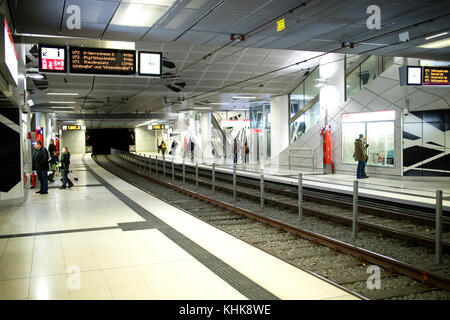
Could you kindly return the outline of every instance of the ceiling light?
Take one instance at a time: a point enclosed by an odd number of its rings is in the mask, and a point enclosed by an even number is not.
[[[256,99],[256,97],[254,96],[234,96],[231,98],[236,99]]]
[[[149,4],[142,4],[146,2],[139,0],[139,3],[131,2],[122,2],[119,8],[113,17],[111,24],[116,25],[134,27],[151,27],[164,13],[167,10],[168,6],[161,6]],[[152,1],[155,3],[158,1]]]
[[[56,109],[74,109],[74,107],[64,106],[54,106],[51,108]]]
[[[48,103],[55,104],[75,104],[75,102],[67,101],[51,101]]]
[[[448,47],[450,46],[450,38],[446,38],[446,39],[435,41],[418,46],[419,48],[434,49],[439,49],[443,48]]]
[[[445,32],[437,34],[424,38],[426,39],[424,40],[427,40],[442,36],[443,35],[447,35],[448,33],[449,32]]]
[[[54,95],[69,96],[76,96],[80,94],[76,93],[63,93],[49,92],[51,93],[47,93],[47,95]]]
[[[191,109],[196,110],[211,110],[211,107],[194,107]]]
[[[209,105],[228,105],[231,103],[222,103],[210,102]]]
[[[39,74],[27,74],[28,77],[34,79],[43,79],[44,77],[43,75]]]

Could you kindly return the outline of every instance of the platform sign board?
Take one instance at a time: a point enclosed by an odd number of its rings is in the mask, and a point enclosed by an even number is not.
[[[150,76],[161,77],[162,73],[162,52],[157,52],[139,51],[138,56],[138,74],[144,76]]]
[[[18,82],[18,56],[12,36],[6,18],[1,14],[0,17],[3,21],[3,26],[0,30],[2,42],[0,44],[0,69],[6,80],[13,86],[17,86]]]
[[[276,23],[277,28],[277,32],[283,31],[285,28],[285,20],[284,18],[279,20]]]
[[[67,130],[81,130],[81,126],[79,125],[68,125],[67,128]]]
[[[152,125],[152,130],[163,130],[167,129],[166,125],[162,124],[154,124],[156,125]]]
[[[111,49],[103,48],[92,48],[70,47],[69,50],[70,73],[74,73],[98,75],[136,75],[136,51],[132,50]]]
[[[423,85],[449,85],[449,74],[450,68],[448,67],[430,67],[427,66],[423,67]]]
[[[250,120],[248,119],[238,119],[236,120],[221,120],[220,125],[222,127],[250,127]]]
[[[67,71],[66,54],[67,48],[63,47],[42,45],[43,46],[39,46],[39,72],[45,72],[66,73]]]

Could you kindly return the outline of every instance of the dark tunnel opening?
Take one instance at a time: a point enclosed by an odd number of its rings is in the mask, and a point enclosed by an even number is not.
[[[92,146],[93,151],[92,152],[93,155],[100,154],[110,154],[110,149],[112,148],[124,151],[129,151],[129,146],[135,144],[135,134],[133,129],[123,128],[125,129],[88,129],[86,132],[86,146]]]

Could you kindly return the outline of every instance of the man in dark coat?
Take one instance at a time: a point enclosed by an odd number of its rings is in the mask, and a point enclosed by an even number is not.
[[[49,157],[48,152],[42,145],[40,141],[36,141],[34,145],[35,152],[33,156],[32,169],[36,171],[38,178],[40,182],[40,190],[35,193],[42,194],[48,194],[48,176],[47,176],[49,168],[49,162],[48,164]]]
[[[66,185],[68,182],[68,188],[70,189],[74,185],[72,181],[68,178],[70,162],[70,154],[68,151],[67,147],[63,147],[62,151],[61,160],[61,168],[63,180],[62,183],[63,183],[60,189],[66,189]]]
[[[50,169],[52,173],[51,174],[48,178],[48,179],[50,182],[54,182],[53,178],[54,178],[56,171],[56,167],[58,163],[59,162],[55,144],[53,139],[51,139],[50,146],[49,144],[48,149],[50,157]]]
[[[354,154],[353,156],[356,161],[358,161],[357,170],[357,179],[361,179],[368,178],[368,177],[365,172],[365,167],[368,160],[367,150],[366,150],[368,146],[364,141],[364,135],[360,134],[358,139],[356,139],[354,145],[355,145],[355,149]]]

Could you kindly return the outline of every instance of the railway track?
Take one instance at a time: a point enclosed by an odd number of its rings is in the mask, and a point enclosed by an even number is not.
[[[446,278],[354,246],[298,228],[292,225],[270,218],[262,216],[253,212],[207,196],[169,182],[162,177],[129,168],[123,160],[117,159],[112,160],[105,157],[97,157],[96,160],[101,166],[125,180],[146,191],[231,234],[308,272],[314,273],[335,284],[369,299],[395,299],[400,298],[439,299],[450,299],[450,280]],[[369,276],[366,272],[369,264],[375,264],[380,267],[381,273],[382,288],[378,290],[368,290],[366,283]],[[169,187],[173,192],[167,192]]]
[[[358,212],[358,230],[366,230],[379,233],[391,237],[431,248],[435,247],[434,215],[426,211],[415,209],[399,207],[387,204],[381,204],[365,199],[359,199]],[[314,216],[330,221],[334,221],[347,226],[352,226],[352,199],[343,195],[321,193],[316,191],[304,189],[303,214]],[[289,185],[282,185],[265,181],[264,188],[265,192],[264,203],[287,209],[294,213],[298,212],[297,188]],[[260,202],[260,183],[254,179],[239,177],[237,181],[237,196]],[[158,165],[154,162],[152,168],[148,158],[133,155],[129,155],[128,160],[135,164],[136,168],[148,173],[152,171],[162,173],[164,161],[158,160]],[[233,194],[232,176],[222,173],[215,173],[215,190]],[[450,217],[444,217],[443,252],[450,253]],[[211,171],[198,169],[198,182],[200,186],[212,187]],[[185,166],[185,181],[195,183],[195,168]],[[182,167],[174,164],[174,179],[183,180]],[[172,174],[171,164],[166,163],[166,176],[170,178]]]

